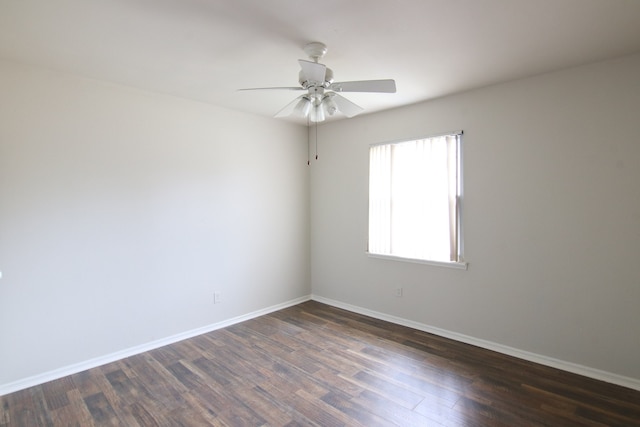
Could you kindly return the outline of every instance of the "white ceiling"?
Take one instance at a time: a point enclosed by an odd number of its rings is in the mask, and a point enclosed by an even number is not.
[[[640,0],[220,0],[0,0],[0,58],[26,63],[205,102],[270,117],[299,93],[289,91],[237,92],[238,87],[297,86],[298,59],[307,59],[301,48],[310,41],[323,41],[330,49],[321,62],[333,69],[336,81],[394,78],[398,89],[397,94],[343,94],[370,112],[418,102],[482,86],[632,53],[640,52]]]

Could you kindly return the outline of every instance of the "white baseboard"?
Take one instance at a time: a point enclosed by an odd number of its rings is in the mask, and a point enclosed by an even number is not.
[[[96,358],[57,369],[9,383],[0,385],[0,396],[41,384],[138,354],[245,321],[307,301],[311,299],[323,303],[350,311],[451,339],[537,363],[599,380],[633,389],[640,390],[640,380],[529,352],[496,343],[449,331],[424,324],[315,295],[311,295],[292,300],[223,321],[154,341]]]
[[[292,300],[219,322],[140,345],[78,363],[67,366],[40,374],[9,383],[0,385],[0,396],[58,379],[70,375],[103,365],[164,346],[232,325],[292,306],[302,303],[311,299],[310,295]]]
[[[640,379],[631,378],[573,363],[514,348],[493,342],[457,333],[398,317],[356,306],[327,298],[312,294],[311,299],[322,303],[353,312],[408,327],[479,347],[547,366],[629,388],[640,391]]]

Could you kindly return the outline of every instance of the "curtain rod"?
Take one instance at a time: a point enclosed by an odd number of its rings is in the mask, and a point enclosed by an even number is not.
[[[374,143],[370,144],[371,147],[381,145],[387,145],[400,143],[418,140],[425,139],[440,137],[445,136],[460,136],[464,134],[463,130],[459,130],[457,131],[445,132],[436,134],[432,134],[427,136],[423,136],[414,138],[405,138],[398,140],[383,142]]]

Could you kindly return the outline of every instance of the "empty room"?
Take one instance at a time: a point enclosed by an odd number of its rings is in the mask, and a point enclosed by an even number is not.
[[[0,427],[35,426],[591,426],[640,424],[640,2],[629,0],[364,0],[316,2],[305,0],[0,0]]]

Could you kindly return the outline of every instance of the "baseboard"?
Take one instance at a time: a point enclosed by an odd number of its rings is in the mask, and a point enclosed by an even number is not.
[[[164,346],[232,325],[280,310],[310,300],[312,296],[308,295],[239,316],[216,323],[157,340],[109,354],[26,378],[6,384],[0,385],[0,396],[58,379],[70,375],[103,365]]]
[[[493,342],[442,329],[417,322],[379,312],[360,307],[316,295],[311,295],[312,300],[360,314],[430,333],[436,335],[490,350],[532,362],[566,371],[580,375],[640,391],[640,380],[612,373],[569,362],[507,346]]]
[[[338,301],[316,295],[309,295],[209,325],[96,358],[50,371],[6,384],[0,385],[0,396],[41,384],[138,354],[245,321],[307,301],[313,300],[339,308],[437,335],[522,359],[614,384],[640,391],[640,380],[537,354],[450,331]]]

